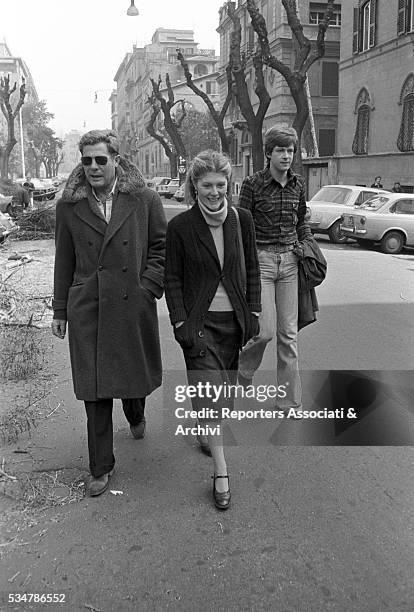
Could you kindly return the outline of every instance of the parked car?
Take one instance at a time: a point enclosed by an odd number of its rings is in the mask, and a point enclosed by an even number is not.
[[[378,195],[371,198],[357,211],[344,214],[341,223],[341,230],[345,235],[356,239],[361,246],[371,246],[377,242],[381,242],[381,249],[384,253],[397,254],[406,246],[414,246],[414,194],[400,193],[389,193],[385,195]]]
[[[33,192],[33,200],[38,201],[53,200],[58,190],[53,184],[53,181],[50,179],[43,179],[32,178],[31,181],[35,188]]]
[[[163,186],[167,184],[168,184],[171,179],[171,177],[166,177],[156,176],[151,179],[155,186],[155,189],[158,193],[159,191],[159,187]]]
[[[31,181],[35,188],[33,192],[33,199],[36,201],[40,201],[53,200],[58,190],[54,185],[52,179],[45,179],[31,178]],[[16,179],[16,183],[23,185],[26,181],[26,179]]]
[[[182,202],[184,199],[184,184],[183,184],[175,191],[174,196],[175,200],[179,202]]]
[[[15,224],[8,214],[4,214],[0,211],[0,244],[4,241],[7,236],[19,229],[19,226]]]
[[[167,185],[161,185],[159,191],[159,195],[169,199],[170,198],[172,198],[179,187],[179,179],[177,178],[173,178],[175,179],[170,179],[170,180]]]
[[[321,188],[311,199],[307,204],[310,210],[310,215],[308,222],[313,233],[327,234],[331,242],[336,243],[345,243],[349,238],[340,231],[341,215],[346,212],[351,208],[359,206],[369,198],[378,193],[389,193],[384,190],[351,185],[326,185]]]

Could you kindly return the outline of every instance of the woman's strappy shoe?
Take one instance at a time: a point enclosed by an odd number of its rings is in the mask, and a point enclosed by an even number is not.
[[[215,486],[215,482],[217,478],[225,478],[229,479],[228,475],[212,475],[213,481],[213,496],[216,508],[221,510],[225,510],[229,508],[231,499],[230,486],[227,491],[223,492],[218,492]]]

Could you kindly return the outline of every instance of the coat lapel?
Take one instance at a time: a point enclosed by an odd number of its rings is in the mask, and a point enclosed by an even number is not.
[[[238,245],[237,228],[237,223],[235,214],[229,205],[227,217],[223,225],[224,253],[224,259],[223,270],[227,270],[227,269],[232,262],[237,252]]]
[[[94,213],[91,209],[88,201],[86,197],[76,203],[74,206],[74,212],[83,222],[87,224],[100,234],[105,235],[107,229],[107,225],[104,219]]]
[[[109,242],[131,214],[136,209],[137,203],[129,196],[118,191],[114,199],[111,217],[106,231],[104,240],[101,253]]]
[[[211,232],[197,204],[192,207],[191,211],[193,214],[193,218],[196,232],[199,239],[207,249],[213,258],[216,262],[218,267],[220,267],[220,263],[218,257],[217,251],[214,242]]]

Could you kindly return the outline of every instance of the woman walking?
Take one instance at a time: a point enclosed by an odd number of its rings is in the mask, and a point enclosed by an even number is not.
[[[239,353],[242,346],[259,331],[258,316],[261,309],[260,298],[260,275],[256,248],[254,227],[250,213],[244,210],[236,211],[228,206],[227,196],[230,191],[231,167],[228,157],[209,149],[198,154],[190,163],[185,186],[185,200],[192,207],[171,220],[167,232],[165,283],[166,298],[175,337],[183,349],[189,383],[236,384]],[[232,400],[222,396],[217,402],[200,396],[192,399],[192,404],[198,415],[198,441],[203,452],[212,456],[214,469],[213,484],[213,497],[217,509],[227,509],[230,504],[230,488],[221,429],[222,407],[232,408]]]

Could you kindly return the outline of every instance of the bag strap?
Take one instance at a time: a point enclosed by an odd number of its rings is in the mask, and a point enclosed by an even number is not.
[[[237,227],[237,232],[239,248],[239,257],[241,276],[241,280],[242,284],[243,292],[246,293],[246,285],[247,287],[246,278],[246,268],[245,261],[244,248],[242,236],[241,225],[238,211],[236,207],[232,206],[234,212],[236,217]]]

